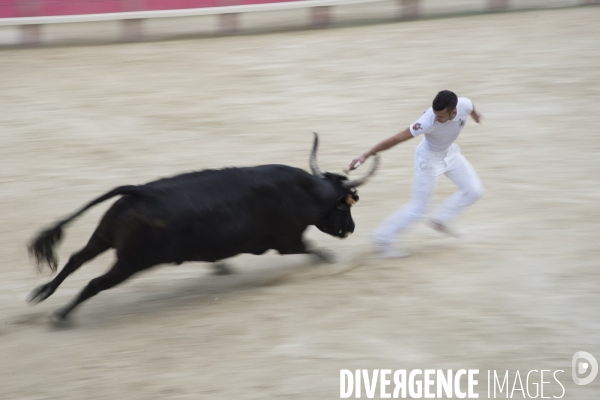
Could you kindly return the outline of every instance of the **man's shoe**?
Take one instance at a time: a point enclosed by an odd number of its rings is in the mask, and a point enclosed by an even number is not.
[[[386,243],[382,242],[372,239],[372,243],[375,250],[375,254],[377,258],[387,259],[398,258],[403,258],[408,256],[411,254],[403,250],[400,250],[394,247],[392,243]]]
[[[406,251],[394,248],[391,246],[387,247],[389,248],[380,249],[376,250],[375,254],[377,258],[386,259],[391,259],[404,258],[410,256],[410,255],[411,254]]]
[[[447,224],[442,223],[433,219],[429,219],[426,224],[438,232],[457,238],[463,237],[462,232],[455,227]]]

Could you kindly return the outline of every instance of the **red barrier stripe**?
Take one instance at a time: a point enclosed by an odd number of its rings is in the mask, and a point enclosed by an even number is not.
[[[508,10],[509,6],[509,0],[489,0],[489,6],[488,6],[490,11],[504,11]]]
[[[9,18],[39,16],[55,16],[66,15],[97,14],[134,11],[147,11],[198,8],[230,6],[288,2],[298,0],[0,0],[0,18]]]
[[[420,0],[400,0],[400,20],[413,20],[419,18],[420,14]]]

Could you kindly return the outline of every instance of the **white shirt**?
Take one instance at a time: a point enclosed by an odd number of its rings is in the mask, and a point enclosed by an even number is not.
[[[424,144],[429,151],[436,152],[442,152],[447,150],[455,141],[464,127],[473,109],[473,104],[468,98],[459,96],[457,106],[457,114],[453,119],[443,123],[435,121],[436,116],[431,107],[423,113],[423,115],[414,123],[410,127],[411,134],[415,137],[424,133]]]

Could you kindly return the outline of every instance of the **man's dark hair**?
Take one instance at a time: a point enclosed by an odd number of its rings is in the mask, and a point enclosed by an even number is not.
[[[439,111],[446,110],[450,113],[456,108],[458,101],[457,95],[451,91],[447,90],[443,90],[438,93],[433,101],[432,107],[434,111]]]

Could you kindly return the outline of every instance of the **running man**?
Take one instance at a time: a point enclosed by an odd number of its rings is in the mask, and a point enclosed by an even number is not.
[[[459,189],[435,209],[428,220],[429,225],[440,232],[454,236],[460,236],[459,232],[453,227],[452,222],[461,212],[481,198],[484,192],[484,188],[477,174],[471,165],[461,153],[459,147],[455,142],[470,116],[479,124],[482,116],[475,108],[471,100],[465,97],[458,97],[452,91],[444,90],[437,94],[431,107],[411,126],[399,133],[384,140],[362,155],[351,162],[350,169],[354,169],[369,157],[419,135],[423,134],[424,138],[415,150],[414,177],[410,202],[396,211],[375,229],[372,234],[372,240],[378,254],[381,258],[395,258],[407,256],[407,252],[394,247],[395,237],[409,226],[425,217],[429,210],[429,205],[439,177],[444,173]]]

